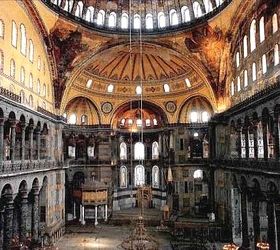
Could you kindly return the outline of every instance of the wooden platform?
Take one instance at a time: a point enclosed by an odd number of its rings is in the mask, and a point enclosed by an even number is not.
[[[112,216],[109,220],[109,224],[116,225],[128,225],[135,222],[138,217],[139,217],[140,213],[140,209],[138,208],[130,208],[132,209],[128,209],[117,211],[113,211]],[[150,208],[152,209],[144,209],[143,213],[144,223],[147,226],[156,226],[160,225],[160,222],[162,218],[162,211],[161,211],[157,209]]]

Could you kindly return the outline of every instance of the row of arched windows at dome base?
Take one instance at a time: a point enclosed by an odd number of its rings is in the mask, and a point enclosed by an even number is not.
[[[74,0],[66,0],[64,7],[61,6],[62,0],[51,0],[52,3],[61,7],[65,11],[69,12],[76,16],[76,17],[81,18],[90,23],[95,23],[99,26],[105,26],[105,22],[108,28],[115,28],[119,25],[117,24],[120,23],[120,28],[125,30],[129,28],[130,19],[128,13],[122,13],[120,18],[120,22],[118,21],[116,12],[112,11],[109,15],[107,21],[105,11],[101,9],[96,14],[96,12],[93,6],[88,6],[85,12],[84,9],[84,3],[79,0],[75,10],[74,9]],[[169,25],[174,26],[178,25],[180,22],[185,23],[192,21],[193,17],[195,18],[199,18],[205,14],[213,11],[217,7],[221,5],[225,0],[216,0],[215,2],[216,6],[213,5],[211,0],[203,0],[204,7],[198,1],[194,1],[191,6],[182,6],[180,11],[175,9],[171,9],[168,15],[161,11],[156,15],[158,28],[164,28]],[[145,27],[148,31],[154,29],[154,18],[153,14],[149,13],[145,15]],[[141,28],[141,16],[138,14],[134,14],[131,20],[131,24],[133,29],[138,30]]]
[[[134,186],[136,187],[140,187],[145,185],[146,184],[145,171],[145,167],[142,165],[136,165],[134,169]],[[119,187],[122,188],[127,188],[128,186],[128,174],[127,167],[125,166],[121,166],[119,172]],[[160,186],[160,170],[158,166],[153,166],[152,171],[152,187],[155,188],[159,188]]]

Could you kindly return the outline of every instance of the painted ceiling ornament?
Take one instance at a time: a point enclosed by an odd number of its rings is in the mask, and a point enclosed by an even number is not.
[[[56,59],[58,78],[54,82],[55,106],[59,109],[61,102],[66,83],[68,79],[70,72],[74,69],[72,64],[77,56],[82,52],[86,51],[88,49],[88,45],[82,44],[82,34],[77,31],[71,31],[69,34],[56,28],[50,35],[51,40],[53,41],[54,47],[55,61]]]
[[[191,36],[186,38],[185,41],[186,46],[191,52],[197,56],[207,70],[208,72],[208,78],[212,85],[213,89],[218,98],[225,94],[225,87],[227,75],[228,62],[229,58],[230,45],[229,40],[230,40],[230,36],[223,34],[222,30],[216,27],[214,29],[209,26],[204,27],[196,29],[192,31]]]
[[[111,112],[113,108],[113,107],[112,103],[108,102],[104,102],[101,107],[103,113],[107,114]]]
[[[165,103],[165,105],[166,111],[170,113],[174,113],[177,109],[177,108],[176,104],[172,101],[169,101]]]

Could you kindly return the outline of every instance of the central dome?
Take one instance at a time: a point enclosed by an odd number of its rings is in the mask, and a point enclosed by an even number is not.
[[[139,47],[139,43],[135,43],[130,46],[129,44],[108,49],[96,55],[89,65],[85,69],[86,73],[100,79],[102,79],[110,82],[115,80],[119,82],[126,82],[131,81],[136,82],[141,80],[144,81],[160,81],[183,77],[185,75],[191,75],[192,70],[187,59],[179,55],[176,51],[157,45],[144,43]]]

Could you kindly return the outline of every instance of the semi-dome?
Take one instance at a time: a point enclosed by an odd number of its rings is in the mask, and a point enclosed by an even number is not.
[[[41,0],[57,12],[89,27],[106,32],[121,32],[125,33],[129,31],[136,32],[140,30],[144,33],[155,33],[192,27],[197,23],[200,23],[214,16],[227,6],[232,0],[203,0],[189,1],[185,0],[181,1],[172,0],[166,1],[160,0],[156,1],[120,0],[113,0],[109,1],[95,0]]]

